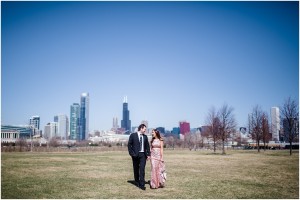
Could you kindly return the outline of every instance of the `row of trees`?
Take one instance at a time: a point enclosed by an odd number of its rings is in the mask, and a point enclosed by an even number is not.
[[[118,149],[120,150],[122,146],[126,151],[127,147],[124,143],[118,142],[107,142],[101,141],[97,143],[93,143],[90,141],[86,140],[82,141],[78,141],[74,143],[62,143],[60,139],[54,138],[53,138],[46,144],[42,144],[37,141],[31,141],[25,138],[20,138],[14,143],[2,143],[1,146],[1,151],[6,152],[16,152],[14,151],[22,152],[32,151],[31,152],[57,151],[57,149],[64,149],[72,151],[84,151],[97,150],[102,151],[100,150],[114,149],[112,150]]]
[[[165,143],[169,146],[174,148],[175,146],[185,148],[189,148],[190,150],[195,149],[195,150],[199,148],[209,147],[211,146],[207,144],[203,141],[212,140],[213,142],[213,148],[215,153],[218,147],[221,143],[222,149],[222,154],[226,154],[225,149],[225,145],[227,142],[229,137],[236,132],[236,121],[233,112],[234,109],[226,104],[225,104],[217,111],[213,106],[209,111],[206,122],[207,126],[206,130],[200,133],[193,134],[189,133],[185,134],[184,140],[180,140],[176,138],[171,136],[166,138]]]
[[[255,140],[258,148],[257,148],[259,153],[260,151],[260,142],[262,141],[264,144],[264,150],[266,150],[266,143],[268,143],[271,139],[270,128],[269,123],[268,116],[267,112],[263,111],[259,105],[256,105],[253,109],[251,114],[249,116],[249,120],[248,124],[249,128],[249,132],[251,135],[253,140]]]
[[[285,100],[283,104],[280,108],[280,117],[281,125],[283,132],[282,134],[284,138],[284,140],[290,143],[290,155],[292,155],[292,143],[295,142],[299,135],[299,114],[298,103],[290,97]],[[249,118],[249,131],[253,138],[256,142],[258,147],[259,147],[261,140],[264,144],[264,150],[267,142],[271,139],[270,129],[277,129],[271,126],[277,126],[274,124],[269,126],[269,122],[267,112],[262,111],[261,107],[257,105],[253,109],[252,113]],[[257,149],[260,151],[260,148]]]
[[[222,147],[222,154],[226,154],[225,149],[225,144],[230,136],[231,135],[235,133],[237,124],[233,113],[234,108],[225,104],[217,111],[213,106],[209,111],[206,119],[206,123],[208,126],[207,130],[203,132],[205,136],[212,139],[214,152],[216,152],[216,148],[219,141],[221,141]]]
[[[183,141],[170,137],[166,139],[166,143],[170,146],[174,148],[175,145],[181,147],[185,148],[194,149],[204,146],[204,138],[211,140],[213,144],[213,149],[215,153],[218,147],[221,143],[222,149],[222,154],[226,154],[225,149],[225,145],[230,137],[236,139],[239,137],[235,137],[237,125],[233,112],[234,108],[225,104],[217,110],[213,106],[209,111],[206,119],[207,129],[200,134],[186,134]],[[249,114],[248,131],[255,142],[259,153],[260,151],[260,143],[263,143],[264,150],[266,150],[267,145],[272,138],[270,121],[267,112],[262,110],[260,105],[254,106],[250,115]],[[292,143],[295,142],[298,137],[299,133],[299,118],[298,103],[290,97],[285,100],[283,104],[280,108],[280,112],[281,124],[283,132],[284,140],[290,143],[290,155],[292,155]]]
[[[213,141],[214,151],[215,153],[217,145],[221,140],[222,148],[222,154],[225,154],[225,150],[224,146],[228,138],[234,134],[236,130],[236,122],[235,118],[233,114],[233,108],[225,104],[218,111],[213,107],[209,110],[206,121],[208,129],[203,133]],[[290,155],[292,155],[292,144],[299,135],[299,114],[298,103],[293,99],[289,96],[284,102],[280,109],[281,126],[284,127],[283,130],[284,139],[290,143]],[[260,142],[264,143],[264,150],[266,149],[266,145],[271,139],[271,126],[269,122],[269,118],[267,112],[263,111],[259,105],[253,107],[251,115],[249,115],[249,132],[253,140],[255,140],[258,148],[257,148],[260,153]]]

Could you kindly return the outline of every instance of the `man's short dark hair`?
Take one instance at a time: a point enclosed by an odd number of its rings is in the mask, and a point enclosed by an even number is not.
[[[139,124],[138,131],[139,131],[143,128],[147,126],[145,124],[141,124],[140,126]]]

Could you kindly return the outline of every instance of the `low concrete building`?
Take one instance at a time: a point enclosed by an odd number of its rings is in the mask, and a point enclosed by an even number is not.
[[[20,137],[20,132],[16,130],[4,130],[6,131],[1,131],[1,143],[16,143],[16,142]]]

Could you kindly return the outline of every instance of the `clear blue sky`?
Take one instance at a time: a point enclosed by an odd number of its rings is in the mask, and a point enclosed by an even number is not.
[[[168,129],[178,126],[179,120],[187,120],[193,128],[204,124],[209,109],[213,106],[219,108],[225,103],[233,107],[235,116],[239,126],[247,126],[247,116],[256,104],[269,113],[272,106],[280,106],[289,95],[299,100],[299,2],[293,2],[1,2],[2,39],[1,86],[1,115],[2,124],[26,124],[32,115],[40,115],[42,130],[46,123],[53,121],[54,114],[70,114],[70,104],[79,103],[81,92],[90,92],[90,130],[109,130],[112,126],[113,117],[117,116],[121,125],[123,97],[127,94],[132,126],[138,126],[143,119],[148,120],[150,127],[164,126]]]

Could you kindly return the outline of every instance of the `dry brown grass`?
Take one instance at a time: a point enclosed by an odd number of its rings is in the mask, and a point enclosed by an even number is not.
[[[279,198],[283,199],[290,198],[299,198],[299,155],[297,151],[293,156],[289,156],[288,151],[267,151],[259,154],[255,151],[228,151],[227,155],[215,154],[209,151],[165,150],[165,158],[168,175],[167,186],[161,189],[151,190],[147,184],[147,191],[143,191],[126,181],[133,180],[133,172],[131,159],[126,151],[113,152],[37,153],[2,153],[2,169],[1,194],[2,198],[119,198],[149,198],[153,199],[172,198],[211,198],[215,199],[226,198]],[[150,180],[150,166],[149,161],[146,166],[146,180]]]

